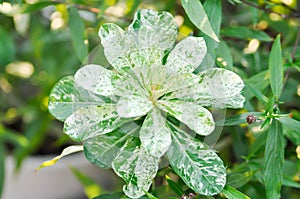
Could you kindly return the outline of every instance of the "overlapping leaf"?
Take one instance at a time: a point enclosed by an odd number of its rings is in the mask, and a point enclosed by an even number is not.
[[[218,194],[222,190],[225,185],[226,181],[226,170],[224,166],[222,161],[214,151],[204,144],[198,141],[179,129],[172,125],[172,143],[168,152],[167,151],[167,156],[171,165],[173,169],[182,179],[189,187],[198,193],[205,195],[213,195]]]

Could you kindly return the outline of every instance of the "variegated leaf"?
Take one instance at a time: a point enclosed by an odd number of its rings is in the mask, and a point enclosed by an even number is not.
[[[74,77],[72,76],[67,76],[63,78],[52,88],[49,98],[49,103],[48,107],[51,114],[59,120],[63,121],[79,108],[82,107],[92,105],[100,105],[104,103],[104,102],[105,101],[100,98],[96,97],[91,97],[90,95],[83,93],[78,92],[77,88],[75,88],[74,83]]]
[[[178,43],[168,56],[166,65],[181,74],[187,73],[191,73],[200,65],[204,58],[206,54],[207,50],[205,40],[201,37],[197,37],[189,36]]]
[[[97,95],[110,96],[114,94],[115,90],[112,79],[114,76],[113,72],[104,68],[103,67],[98,65],[91,64],[85,66],[77,71],[75,75],[75,85],[76,85],[78,89],[83,89],[93,94]]]
[[[156,157],[160,157],[163,156],[168,149],[171,143],[171,135],[170,130],[166,125],[166,121],[164,117],[163,117],[158,109],[153,109],[147,116],[143,123],[140,133],[140,138],[142,145],[147,153]]]
[[[238,75],[231,71],[219,68],[210,68],[198,74],[200,79],[199,83],[184,90],[177,91],[168,96],[168,99],[180,99],[186,101],[193,101],[203,106],[212,106],[218,108],[239,108],[243,107],[245,99],[241,94],[244,84],[242,80]]]
[[[133,42],[134,38],[129,35],[127,35],[123,29],[116,25],[112,23],[109,23],[102,25],[100,29],[98,34],[101,39],[101,44],[103,45],[104,49],[104,53],[108,61],[116,70],[120,72],[124,68],[130,68],[131,64],[129,58],[129,54],[132,50],[137,48],[134,41]]]
[[[159,159],[148,154],[146,152],[142,147],[136,147],[140,144],[137,138],[133,138],[128,140],[126,144],[121,150],[119,154],[113,162],[113,168],[117,175],[123,178],[127,184],[123,188],[124,193],[131,198],[139,198],[146,193],[143,191],[148,191],[152,183],[152,180],[155,176],[157,172]]]
[[[89,106],[83,107],[79,109],[66,119],[64,126],[64,132],[68,135],[74,140],[79,141],[85,140],[89,138],[92,138],[98,135],[108,133],[114,130],[129,120],[119,118],[116,108],[116,105],[103,105],[101,106]]]
[[[88,160],[92,163],[100,167],[108,168],[112,168],[112,163],[127,140],[128,139],[136,134],[140,128],[140,127],[133,123],[126,123],[121,127],[109,133],[105,134],[99,134],[93,137],[90,137],[86,139],[84,139],[83,143],[85,147],[85,153]]]
[[[202,135],[209,135],[214,129],[215,128],[215,124],[212,115],[208,110],[197,104],[190,102],[185,102],[177,100],[171,101],[167,101],[159,100],[157,104],[158,104],[159,109],[160,108],[174,117],[185,124],[191,129],[195,131],[197,134]]]
[[[224,166],[222,161],[214,151],[207,146],[174,126],[172,126],[172,143],[169,150],[167,154],[170,164],[173,169],[189,187],[199,194],[209,196],[217,194],[221,192],[224,187],[226,183],[226,170]]]
[[[145,115],[151,110],[152,106],[153,106],[151,101],[148,99],[144,97],[142,97],[138,95],[128,95],[130,96],[123,97],[118,101],[117,108],[117,112],[120,117],[127,118],[137,117]]]
[[[137,46],[141,46],[144,48],[154,48],[159,49],[162,51],[168,50],[172,48],[177,37],[177,26],[175,21],[170,13],[166,12],[161,12],[159,13],[155,11],[143,9],[136,12],[134,18],[133,22],[131,24],[128,28],[129,32],[135,35],[137,44]]]

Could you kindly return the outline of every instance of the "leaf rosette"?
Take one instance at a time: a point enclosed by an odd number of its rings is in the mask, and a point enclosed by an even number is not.
[[[108,23],[101,26],[99,33],[104,50],[105,57],[114,69],[110,70],[98,65],[90,64],[79,69],[74,76],[68,76],[62,79],[54,86],[49,99],[49,111],[58,119],[64,122],[64,132],[76,141],[82,142],[87,159],[98,166],[106,168],[113,168],[116,174],[123,178],[126,183],[123,190],[126,195],[132,198],[138,198],[142,196],[148,191],[157,172],[160,158],[166,156],[172,168],[192,190],[204,195],[215,195],[222,191],[226,182],[226,172],[223,162],[211,148],[199,140],[191,136],[187,129],[201,136],[206,136],[214,132],[215,124],[212,114],[207,107],[226,108],[242,108],[245,98],[240,94],[244,84],[239,76],[232,72],[221,68],[211,68],[195,74],[195,70],[200,65],[206,54],[207,50],[205,40],[201,37],[188,36],[175,45],[177,34],[177,25],[169,12],[157,12],[150,10],[140,10],[135,15],[133,21],[126,31],[114,24]]]

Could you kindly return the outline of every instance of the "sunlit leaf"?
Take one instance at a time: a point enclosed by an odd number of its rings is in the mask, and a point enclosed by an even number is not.
[[[144,48],[154,48],[162,50],[160,51],[168,50],[172,48],[176,40],[177,36],[177,25],[172,16],[169,12],[157,12],[150,10],[143,9],[136,12],[134,16],[133,22],[131,24],[128,28],[128,31],[136,37],[137,46]]]
[[[64,149],[60,155],[55,157],[52,159],[44,162],[39,166],[35,169],[35,173],[36,172],[41,169],[45,167],[51,166],[55,164],[56,164],[56,162],[62,158],[71,154],[83,151],[83,146],[81,145],[72,145],[74,146],[70,146]]]
[[[115,105],[104,105],[100,106],[88,106],[82,107],[76,111],[70,116],[66,120],[64,124],[64,132],[73,139],[77,141],[81,141],[97,135],[102,134],[108,133],[118,128],[128,120],[121,119],[118,115],[117,110]]]
[[[195,131],[197,134],[202,135],[208,135],[214,130],[215,126],[215,124],[211,113],[205,108],[197,104],[191,102],[175,101],[160,100],[158,103],[158,107],[160,108],[174,117],[185,124],[191,129]]]
[[[280,96],[282,91],[283,83],[283,62],[281,46],[280,39],[280,35],[278,35],[275,40],[272,47],[270,54],[269,61],[270,81],[271,88],[273,93],[276,98],[277,101]]]
[[[168,149],[171,143],[171,134],[170,130],[166,125],[166,120],[161,114],[159,110],[155,109],[153,109],[147,116],[144,121],[140,132],[140,139],[142,144],[144,148],[147,153],[156,157],[160,157],[165,154],[165,153]]]
[[[284,149],[285,145],[285,140],[284,138],[282,126],[280,122],[274,119],[269,130],[266,142],[265,155],[265,160],[264,167],[265,165],[264,177],[264,181],[266,188],[267,198],[271,198],[273,199],[280,198],[280,192],[282,184],[283,176]]]
[[[172,143],[169,150],[167,154],[170,164],[173,169],[181,178],[188,186],[196,192],[205,195],[214,195],[220,193],[225,185],[226,181],[226,170],[224,166],[222,161],[214,151],[204,144],[191,137],[191,136],[180,130],[174,126],[172,126]]]
[[[217,36],[211,26],[211,24],[205,11],[200,1],[198,0],[181,0],[182,5],[185,11],[189,18],[196,27],[201,31],[216,41],[219,42],[219,40]]]
[[[131,138],[132,136],[136,136],[137,131],[140,127],[136,125],[133,123],[128,123],[110,133],[104,134],[103,135],[99,134],[92,137],[86,138],[84,139],[83,144],[85,145],[84,149],[86,149],[84,151],[88,160],[92,163],[100,167],[105,168],[111,168],[113,160],[115,159],[121,149],[124,145],[127,139]]]
[[[204,71],[198,74],[200,79],[199,83],[186,89],[183,91],[174,92],[167,98],[172,99],[178,99],[186,101],[193,101],[203,106],[210,106],[218,108],[242,108],[245,100],[244,97],[240,94],[244,86],[242,79],[238,75],[231,71],[219,68],[212,68]]]
[[[148,191],[152,183],[152,180],[155,176],[157,172],[158,168],[158,163],[159,159],[147,154],[143,148],[138,148],[137,146],[138,142],[131,139],[129,139],[126,144],[121,150],[119,154],[113,162],[113,168],[117,175],[121,177],[125,180],[126,184],[123,188],[124,193],[128,196],[132,198],[138,198],[146,194],[144,191]]]
[[[175,46],[175,47],[168,56],[166,66],[178,72],[179,73],[192,73],[201,63],[207,51],[206,45],[204,39],[201,37],[193,37],[191,36],[184,39]]]
[[[129,95],[131,96],[124,97],[119,100],[117,106],[117,112],[120,117],[128,118],[142,116],[147,114],[152,108],[152,103],[149,99],[136,95]]]

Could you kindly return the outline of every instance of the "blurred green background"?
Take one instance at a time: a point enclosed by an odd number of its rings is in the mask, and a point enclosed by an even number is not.
[[[97,59],[97,63],[107,64],[105,58],[101,56],[100,40],[97,34],[102,23],[113,22],[124,28],[129,25],[136,10],[142,8],[154,9],[160,11],[164,10],[172,13],[179,26],[180,35],[188,35],[192,33],[201,36],[201,34],[189,20],[184,11],[179,1],[173,0],[104,0],[100,1],[64,0],[47,1],[27,0],[17,1],[0,1],[0,155],[1,169],[3,174],[4,156],[13,154],[18,168],[28,155],[57,154],[72,141],[62,133],[62,123],[54,119],[47,110],[48,96],[53,85],[61,78],[67,75],[72,75],[85,63],[90,63]],[[281,99],[283,103],[280,108],[282,113],[291,113],[294,119],[300,120],[300,70],[299,27],[300,12],[297,0],[274,0],[270,1],[262,0],[254,1],[222,0],[222,14],[218,13],[219,8],[216,3],[216,10],[211,10],[208,14],[213,27],[220,34],[221,44],[216,46],[213,42],[207,41],[210,53],[218,66],[235,71],[243,78],[247,85],[244,91],[247,101],[243,110],[227,110],[228,115],[250,111],[264,111],[262,104],[249,88],[250,85],[266,96],[270,97],[270,90],[268,82],[268,58],[273,39],[278,34],[282,34],[282,46],[286,73],[288,76]],[[265,129],[260,129],[260,124],[225,127],[216,147],[227,167],[229,172],[243,172],[246,167],[259,169],[261,159],[264,149],[262,144],[253,149],[253,144],[257,138]],[[285,129],[285,134],[288,138],[285,153],[286,161],[285,166],[286,176],[290,184],[282,189],[283,198],[300,198],[299,184],[291,184],[295,182],[300,182],[300,131],[297,136]],[[256,177],[245,184],[236,186],[252,198],[265,198],[264,188],[260,185],[260,173],[255,173]],[[246,161],[253,157],[251,164]],[[216,2],[221,2],[216,0],[210,0]]]

